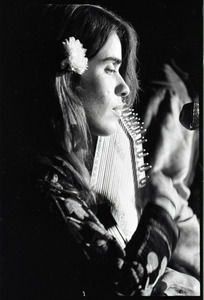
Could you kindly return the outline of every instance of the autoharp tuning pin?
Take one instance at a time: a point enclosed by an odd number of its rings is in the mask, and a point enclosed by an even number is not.
[[[137,134],[141,133],[141,128],[140,127],[134,132]]]
[[[147,129],[142,127],[141,131],[141,135],[142,134],[146,133]]]
[[[138,120],[133,119],[135,120],[128,121],[130,120],[126,120],[126,125],[128,126],[132,133],[135,133],[135,129],[136,130],[140,128],[139,124],[140,123],[136,121]]]
[[[132,130],[135,130],[140,124],[137,119],[136,117],[132,123],[131,122]]]
[[[138,133],[135,131],[141,130],[141,127],[139,122],[136,122],[132,123],[132,124],[131,128],[133,132]]]
[[[149,176],[144,177],[146,178],[141,179],[139,183],[141,187],[144,187],[146,184],[149,178]]]
[[[123,106],[122,110],[123,114],[128,114],[126,113],[131,114],[132,114],[132,113],[131,109],[127,108],[129,107]]]
[[[138,133],[144,134],[146,132],[146,128],[145,130],[143,126],[137,126],[139,127],[135,128],[136,130],[136,134],[140,134]]]
[[[123,114],[122,112],[123,117],[128,117],[132,115],[132,112],[130,111],[124,111],[123,109]]]
[[[131,113],[132,114],[134,110],[133,110],[126,106],[122,106],[124,107],[122,109],[123,113]]]
[[[144,163],[143,165],[139,167],[139,171],[141,172],[146,171],[152,168],[152,166],[148,163]]]
[[[137,145],[147,142],[147,138],[146,140],[143,136],[139,138],[136,140]]]
[[[135,115],[134,117],[133,115],[129,117],[129,120],[130,122],[135,119]]]
[[[132,114],[136,117],[138,116],[138,113],[133,112]]]
[[[149,155],[149,153],[144,149],[142,150],[137,153],[139,159],[140,158],[141,158]]]

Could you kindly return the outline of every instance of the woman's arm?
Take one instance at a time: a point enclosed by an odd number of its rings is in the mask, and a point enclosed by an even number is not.
[[[145,208],[136,231],[126,248],[126,254],[124,264],[121,270],[116,290],[118,295],[126,295],[131,296],[137,294],[147,296],[151,295],[152,290],[157,281],[163,274],[174,249],[178,238],[178,229],[170,215],[161,207],[153,203],[149,203]]]
[[[178,230],[173,220],[169,214],[165,209],[154,203],[149,203],[144,210],[138,227],[130,242],[128,244],[124,252],[120,247],[117,242],[107,231],[103,225],[96,216],[90,209],[84,200],[74,197],[74,192],[71,196],[69,191],[62,187],[57,174],[53,174],[53,176],[49,182],[49,188],[51,192],[52,203],[63,218],[67,227],[69,233],[80,247],[91,265],[97,265],[96,273],[105,272],[107,279],[111,281],[107,286],[110,290],[108,292],[116,295],[151,294],[152,289],[159,278],[164,272],[178,238]]]

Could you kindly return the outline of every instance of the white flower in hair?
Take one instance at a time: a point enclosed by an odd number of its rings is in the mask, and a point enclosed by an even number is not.
[[[86,50],[78,39],[77,40],[73,37],[70,37],[69,40],[65,39],[66,40],[62,42],[66,53],[67,54],[67,58],[62,61],[61,65],[62,69],[66,68],[69,64],[70,69],[74,72],[80,74],[81,76],[88,67],[88,59],[86,56],[85,58]]]

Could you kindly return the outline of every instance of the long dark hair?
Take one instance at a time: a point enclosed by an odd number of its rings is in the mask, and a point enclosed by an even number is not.
[[[42,153],[61,157],[65,161],[72,171],[73,175],[83,188],[89,189],[89,164],[91,152],[91,139],[82,102],[78,95],[77,91],[80,86],[80,75],[67,71],[63,72],[60,68],[60,63],[65,58],[62,45],[62,41],[70,37],[74,37],[80,41],[87,50],[86,55],[90,61],[95,56],[107,40],[110,34],[114,31],[118,34],[122,45],[122,52],[123,58],[121,68],[121,74],[128,85],[130,89],[130,93],[125,100],[128,105],[132,105],[136,97],[138,86],[138,82],[136,74],[136,57],[137,39],[135,31],[132,26],[115,14],[99,6],[86,4],[77,5],[45,5],[37,8],[32,16],[29,29],[21,42],[25,46],[21,49],[25,67],[24,72],[21,72],[23,78],[18,86],[25,92],[19,94],[18,111],[21,106],[20,114],[22,118],[18,121],[24,126],[19,129],[19,137],[16,141],[23,153],[29,152],[36,153]],[[21,134],[24,130],[25,134]]]

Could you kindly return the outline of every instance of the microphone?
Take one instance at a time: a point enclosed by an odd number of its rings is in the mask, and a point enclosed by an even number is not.
[[[187,129],[190,130],[194,130],[198,128],[199,126],[199,103],[197,102],[192,102],[184,105],[180,113],[179,120],[182,125]]]

